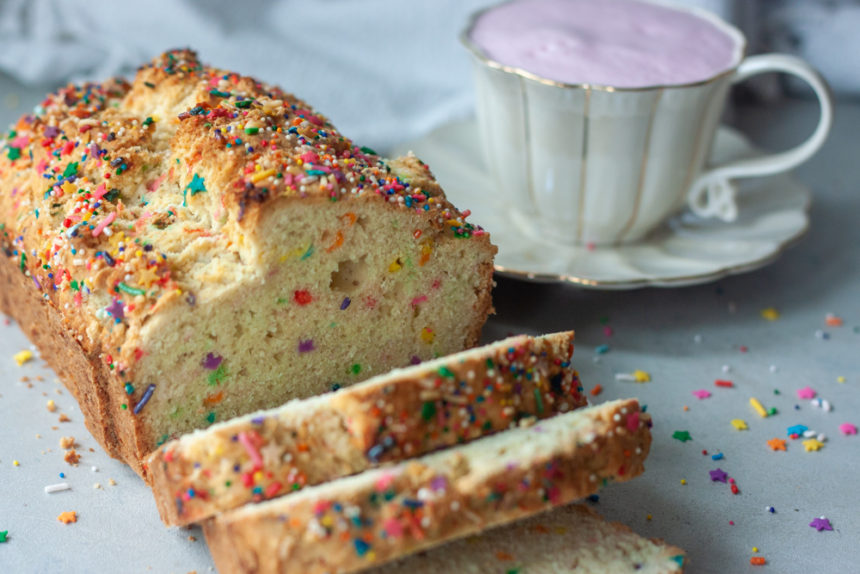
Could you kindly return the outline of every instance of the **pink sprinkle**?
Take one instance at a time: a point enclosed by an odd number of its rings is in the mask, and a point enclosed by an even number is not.
[[[163,181],[166,179],[167,175],[166,173],[151,182],[147,184],[146,188],[148,192],[152,192],[158,189]]]
[[[104,183],[101,183],[97,188],[94,193],[94,199],[99,200],[108,192]]]
[[[632,413],[628,414],[627,419],[627,427],[629,432],[633,433],[638,429],[639,425],[639,412],[637,411]]]
[[[376,491],[381,492],[387,490],[394,480],[394,474],[390,472],[385,472],[377,480],[375,485]]]
[[[383,523],[383,527],[385,531],[388,536],[394,538],[398,538],[403,535],[403,531],[401,523],[397,519],[393,518],[389,518]]]
[[[605,337],[609,337],[613,336],[614,331],[613,331],[612,327],[607,325],[608,326],[604,326],[603,330]]]
[[[99,223],[93,230],[92,235],[95,237],[101,234],[104,229],[113,222],[116,217],[116,212],[112,212]]]
[[[262,468],[263,464],[262,456],[253,443],[250,435],[246,432],[241,432],[237,435],[239,441],[245,449],[248,455],[252,459],[254,470]]]
[[[844,423],[839,426],[839,430],[845,435],[856,435],[858,432],[858,428],[854,424],[848,423]]]
[[[317,154],[313,152],[309,151],[300,155],[300,159],[305,163],[310,163],[314,164],[318,162],[319,159]]]
[[[708,390],[702,389],[701,390],[697,390],[692,392],[692,394],[701,400],[707,398],[711,396],[711,392],[708,391]]]
[[[427,301],[428,297],[426,295],[423,295],[416,297],[411,301],[410,306],[415,307],[422,303]]]
[[[20,135],[15,138],[11,143],[11,147],[22,148],[26,147],[29,143],[29,137],[24,135]]]
[[[797,395],[799,399],[810,399],[814,398],[818,393],[807,385],[806,387],[797,391]]]
[[[44,172],[47,167],[48,163],[46,159],[42,159],[37,165],[37,171],[41,174]]]

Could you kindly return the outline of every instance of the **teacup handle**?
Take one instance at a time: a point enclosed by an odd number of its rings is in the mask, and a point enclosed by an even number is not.
[[[810,137],[801,144],[789,150],[761,157],[744,159],[724,164],[706,171],[699,175],[688,192],[687,201],[692,212],[701,217],[716,217],[730,223],[737,218],[737,205],[735,201],[735,190],[730,180],[735,178],[765,176],[787,171],[806,161],[822,146],[832,125],[833,103],[828,84],[817,71],[801,59],[783,54],[765,54],[750,57],[743,61],[738,68],[733,79],[735,83],[757,74],[777,71],[795,75],[810,85],[817,96],[820,106],[820,115],[818,125]]]

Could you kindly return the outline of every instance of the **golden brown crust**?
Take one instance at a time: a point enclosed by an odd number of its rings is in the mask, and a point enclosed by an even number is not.
[[[608,481],[625,481],[640,474],[651,444],[650,419],[632,399],[564,415],[537,424],[535,428],[509,431],[475,443],[391,467],[328,483],[270,502],[225,513],[204,523],[204,531],[217,567],[226,572],[286,573],[297,572],[312,574],[353,572],[564,504],[593,493]]]

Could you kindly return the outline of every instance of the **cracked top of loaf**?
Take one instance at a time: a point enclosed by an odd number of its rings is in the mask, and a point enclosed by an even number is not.
[[[426,165],[412,156],[389,161],[343,137],[329,121],[295,96],[249,77],[203,65],[192,50],[168,51],[139,69],[132,83],[117,78],[101,84],[68,85],[54,93],[9,129],[0,153],[0,244],[48,299],[61,309],[79,309],[66,316],[93,340],[104,341],[105,362],[120,371],[134,361],[135,346],[125,344],[149,317],[170,305],[198,303],[220,284],[227,284],[260,258],[259,221],[269,211],[291,201],[377,201],[422,217],[444,233],[468,239],[485,235],[447,201]]]

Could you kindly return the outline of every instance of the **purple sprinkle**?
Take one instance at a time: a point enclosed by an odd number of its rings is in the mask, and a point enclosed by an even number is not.
[[[351,302],[350,298],[349,297],[345,297],[342,302],[340,306],[340,310],[344,310],[350,306]]]
[[[121,300],[117,299],[114,299],[113,303],[104,309],[115,319],[119,321],[124,320],[124,306]]]
[[[261,425],[265,421],[265,417],[256,417],[251,420],[252,423],[256,425]]]
[[[208,353],[205,359],[201,360],[201,365],[205,368],[209,370],[217,370],[221,364],[224,359],[220,356],[212,353]]]
[[[137,415],[149,401],[156,387],[156,384],[150,384],[147,388],[140,400],[133,409],[133,414]]]
[[[42,288],[40,283],[38,281],[35,276],[32,276],[32,278],[37,288],[40,289]]]
[[[430,485],[433,491],[438,491],[443,490],[447,488],[448,482],[446,477],[442,475],[438,475],[433,478]]]
[[[417,365],[421,363],[422,362],[419,356],[413,355],[410,360],[410,364],[413,365]]]
[[[44,129],[44,134],[46,138],[53,138],[59,135],[60,131],[57,127],[53,126],[46,126],[45,131]]]
[[[304,353],[309,352],[315,350],[314,342],[311,338],[307,340],[299,341],[298,350],[299,353]]]

